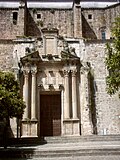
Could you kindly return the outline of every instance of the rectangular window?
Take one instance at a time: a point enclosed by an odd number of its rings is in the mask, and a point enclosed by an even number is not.
[[[37,19],[41,19],[41,14],[37,14]]]
[[[102,40],[105,40],[106,38],[106,36],[105,31],[101,31]]]
[[[88,17],[88,19],[92,19],[92,14],[89,14]]]
[[[13,24],[16,25],[17,23],[18,16],[18,12],[13,12]]]

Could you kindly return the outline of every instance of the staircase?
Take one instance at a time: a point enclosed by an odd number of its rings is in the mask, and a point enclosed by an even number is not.
[[[103,142],[107,141],[105,142],[112,141],[120,141],[120,135],[103,135],[105,136],[101,135],[90,135],[88,136],[77,136],[63,137],[65,136],[61,137],[45,137],[44,140],[48,143],[55,143],[53,144],[58,143],[74,143],[78,142],[76,143],[81,142],[92,142],[97,141],[95,142],[100,141],[105,141]]]
[[[115,157],[114,156],[118,157],[119,160],[120,158],[120,135],[101,136],[96,135],[92,136],[88,136],[70,137],[45,137],[44,140],[41,141],[45,142],[40,144],[37,143],[33,145],[24,144],[20,145],[21,144],[13,145],[11,146],[6,149],[1,148],[0,151],[0,157],[3,158],[9,157],[10,158],[22,158],[19,160],[28,159],[42,160],[59,159],[63,160],[66,159],[70,159],[71,157],[75,157],[72,159],[76,159],[78,157],[82,157],[93,156],[91,157],[100,156],[104,157],[111,156]]]

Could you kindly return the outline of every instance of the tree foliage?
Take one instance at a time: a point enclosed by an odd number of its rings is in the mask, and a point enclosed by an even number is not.
[[[10,117],[10,118],[14,117],[21,118],[21,117],[23,114],[25,106],[25,102],[24,104],[22,97],[20,95],[20,90],[19,86],[18,81],[16,81],[13,73],[7,72],[0,72],[0,118],[6,118]]]
[[[107,56],[106,59],[106,65],[109,72],[109,74],[106,79],[107,85],[107,90],[110,95],[112,95],[116,93],[118,90],[119,92],[120,86],[120,17],[118,17],[114,20],[116,21],[113,23],[112,33],[114,40],[113,38],[113,42],[112,44],[108,43],[106,45]],[[119,95],[120,97],[120,92]]]

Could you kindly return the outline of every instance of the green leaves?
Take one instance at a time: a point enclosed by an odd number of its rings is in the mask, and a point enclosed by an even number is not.
[[[107,91],[110,95],[115,94],[118,90],[119,92],[120,86],[120,17],[117,17],[115,20],[115,21],[113,25],[112,34],[114,38],[113,43],[112,45],[108,43],[106,45],[106,53],[107,55],[105,63],[106,61],[106,64],[109,74],[109,77],[108,75],[106,79],[107,87]]]
[[[12,117],[16,117],[20,118],[22,115],[24,111],[25,106],[25,102],[24,104],[22,97],[20,95],[20,91],[18,82],[16,81],[13,73],[7,72],[0,72],[0,118]]]

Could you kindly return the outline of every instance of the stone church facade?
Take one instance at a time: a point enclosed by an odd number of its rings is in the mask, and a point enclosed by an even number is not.
[[[14,137],[19,132],[20,137],[68,136],[90,135],[95,134],[101,135],[112,134],[120,134],[120,101],[117,94],[112,97],[109,96],[106,91],[106,77],[108,73],[105,64],[105,46],[106,42],[112,42],[111,30],[115,17],[119,16],[120,4],[114,1],[114,4],[110,4],[106,1],[107,6],[101,7],[89,6],[89,1],[69,0],[56,2],[51,0],[45,0],[44,2],[40,0],[35,2],[28,0],[28,2],[22,0],[20,1],[0,2],[0,26],[1,30],[0,35],[0,62],[1,70],[9,71],[13,71],[20,82],[21,93],[26,104],[26,106],[23,117],[17,125],[14,119],[11,120],[11,126]]]

